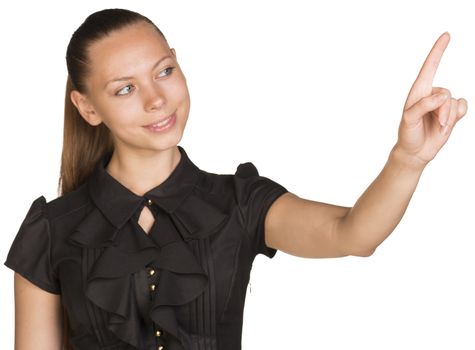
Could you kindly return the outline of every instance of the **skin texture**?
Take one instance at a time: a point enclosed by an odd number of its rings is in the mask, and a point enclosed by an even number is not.
[[[293,255],[312,258],[354,255],[369,256],[396,227],[405,211],[423,170],[446,142],[455,124],[465,115],[467,108],[466,100],[452,98],[448,89],[432,87],[433,78],[443,53],[449,42],[449,33],[444,33],[434,45],[408,95],[399,128],[398,138],[382,171],[351,208],[304,199],[290,192],[279,197],[270,208],[265,219],[265,240],[267,245]],[[177,146],[183,134],[190,108],[190,100],[185,78],[177,62],[174,48],[170,49],[164,39],[147,24],[141,23],[115,32],[92,45],[89,52],[91,60],[91,73],[87,80],[87,92],[83,94],[73,90],[71,98],[85,120],[93,126],[104,122],[114,134],[115,149],[107,170],[116,179],[139,196],[164,181],[178,164],[180,155]],[[45,292],[16,274],[15,279],[16,319],[16,349],[56,350],[61,348],[61,318],[59,296]],[[164,134],[153,134],[142,127],[169,115],[176,111],[177,124]],[[153,223],[153,217],[145,205],[138,222],[147,233]],[[131,78],[109,85],[104,89],[105,82],[124,75]],[[153,70],[153,65],[160,58],[169,54],[173,55]],[[169,75],[166,68],[170,66],[175,67]],[[446,134],[440,124],[448,125]],[[119,91],[127,95],[114,96]]]

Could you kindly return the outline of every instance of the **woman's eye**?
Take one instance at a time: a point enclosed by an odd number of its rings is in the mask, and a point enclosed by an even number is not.
[[[130,84],[117,91],[115,95],[117,96],[121,96],[129,94],[132,88],[132,85]],[[168,67],[161,72],[168,72],[168,74],[165,74],[165,76],[169,76],[175,68],[176,67]],[[159,77],[161,77],[164,75],[160,74]]]
[[[167,68],[162,71],[162,72],[169,71],[169,74],[164,75],[167,76],[169,76],[172,72],[175,67],[167,67]],[[158,76],[162,76],[161,74]]]
[[[126,86],[118,91],[117,91],[116,95],[119,96],[125,95],[129,93],[130,91],[131,90],[127,91],[127,89],[131,89],[132,88],[132,84],[131,86],[130,84]]]

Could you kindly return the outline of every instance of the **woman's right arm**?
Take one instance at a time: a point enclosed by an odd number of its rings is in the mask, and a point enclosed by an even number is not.
[[[62,309],[59,295],[50,293],[43,290],[30,282],[19,274],[15,273],[14,281],[15,299],[15,350],[61,350],[62,346]]]

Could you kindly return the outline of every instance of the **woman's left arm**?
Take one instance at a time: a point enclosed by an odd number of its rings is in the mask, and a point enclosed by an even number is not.
[[[449,34],[445,32],[436,42],[426,59],[408,95],[398,132],[398,141],[391,151],[386,164],[381,172],[356,202],[352,208],[323,203],[301,198],[292,193],[283,194],[270,206],[265,219],[265,241],[268,246],[300,257],[335,257],[351,255],[368,256],[387,238],[400,221],[414,192],[423,170],[447,141],[455,124],[464,116],[467,110],[466,100],[452,98],[449,90],[432,86],[433,81],[438,65],[450,39]]]

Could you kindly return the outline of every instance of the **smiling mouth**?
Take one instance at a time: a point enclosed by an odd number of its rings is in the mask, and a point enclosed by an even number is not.
[[[172,114],[165,118],[152,123],[144,126],[145,127],[159,127],[167,124],[175,115],[175,113],[172,113]]]
[[[143,126],[146,129],[154,133],[160,132],[164,132],[172,128],[176,123],[176,111],[164,119],[159,120],[147,125]]]

